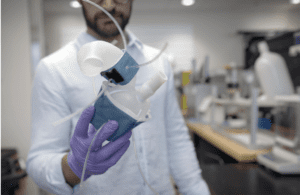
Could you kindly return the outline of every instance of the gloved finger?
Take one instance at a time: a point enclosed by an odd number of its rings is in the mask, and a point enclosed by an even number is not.
[[[88,167],[89,171],[94,174],[102,174],[106,172],[110,167],[114,166],[117,162],[124,154],[128,148],[130,144],[130,143],[129,139],[116,153],[111,156],[111,158],[110,158],[105,161],[104,161],[97,163],[92,163],[94,164]]]
[[[112,121],[108,121],[101,129],[98,130],[100,131],[97,136],[91,149],[93,151],[97,149],[102,146],[102,143],[112,135],[118,128],[118,122],[113,120],[110,120]]]
[[[94,106],[90,106],[90,107],[84,110],[81,115],[77,123],[74,133],[77,136],[83,137],[87,137],[88,135],[88,130],[89,124],[94,114],[95,110]]]
[[[91,124],[90,124],[88,132],[88,136],[94,137],[92,136],[95,135],[96,131],[95,127]]]
[[[127,150],[130,144],[130,143],[129,139],[123,146],[123,147],[118,150],[115,154],[108,159],[107,160],[106,162],[111,165],[113,165],[111,166],[115,165],[124,154]]]
[[[115,141],[113,142],[111,142],[106,145],[100,150],[97,151],[95,155],[96,161],[96,162],[100,162],[107,159],[113,155],[128,142],[130,137],[131,137],[132,133],[131,130],[124,135]]]

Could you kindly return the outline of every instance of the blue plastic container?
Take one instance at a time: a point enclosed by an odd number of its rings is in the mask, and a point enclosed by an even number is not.
[[[258,128],[261,129],[271,129],[271,124],[272,126],[271,120],[266,118],[258,118]]]

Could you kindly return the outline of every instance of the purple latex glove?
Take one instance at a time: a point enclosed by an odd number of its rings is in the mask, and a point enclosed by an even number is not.
[[[133,133],[130,131],[118,139],[113,142],[111,142],[102,147],[102,143],[112,135],[118,127],[118,122],[111,120],[104,125],[98,134],[94,142],[90,152],[84,177],[84,181],[92,175],[97,175],[105,173],[109,168],[116,164],[129,147],[130,143],[129,139]],[[96,131],[92,124],[90,126],[90,130],[88,133],[89,124],[92,118],[95,111],[94,105],[83,111],[78,121],[73,135],[70,142],[71,150],[68,155],[67,161],[70,167],[75,174],[80,178],[81,178],[83,168],[88,149],[96,132]]]

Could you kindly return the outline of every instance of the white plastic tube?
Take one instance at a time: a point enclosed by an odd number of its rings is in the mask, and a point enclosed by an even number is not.
[[[168,43],[165,43],[164,47],[162,49],[158,55],[157,55],[151,60],[145,63],[139,65],[139,67],[142,66],[148,65],[157,59],[163,52],[167,47],[168,45]]]
[[[86,44],[81,47],[77,54],[77,61],[80,69],[83,74],[87,76],[92,77],[98,76],[101,72],[106,70],[112,67],[121,59],[124,54],[122,50],[108,42],[98,40],[100,41],[94,41]]]
[[[160,86],[167,81],[167,77],[166,76],[162,71],[158,71],[152,78],[142,85],[142,87],[138,90],[139,94],[140,101],[142,102],[149,98],[149,97],[153,95]]]
[[[93,138],[91,143],[88,149],[88,152],[86,156],[83,168],[81,179],[80,184],[80,188],[82,188],[82,184],[83,182],[86,169],[87,163],[91,149],[92,146],[97,136],[101,130],[102,128],[106,123],[104,123],[98,130]]]

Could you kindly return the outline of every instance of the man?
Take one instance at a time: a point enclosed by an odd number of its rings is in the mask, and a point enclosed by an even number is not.
[[[32,93],[32,145],[28,156],[27,165],[28,173],[40,187],[54,194],[72,194],[74,189],[74,193],[91,194],[153,194],[143,179],[136,161],[134,148],[132,143],[131,131],[115,141],[101,147],[103,141],[112,134],[118,125],[115,121],[110,121],[104,126],[91,150],[91,154],[89,159],[82,189],[77,188],[80,181],[82,167],[87,150],[96,131],[89,123],[94,112],[93,106],[87,109],[79,116],[74,117],[69,121],[55,127],[51,124],[86,106],[95,97],[92,79],[82,74],[77,63],[76,54],[84,44],[98,40],[103,40],[108,42],[117,41],[116,47],[124,48],[121,36],[113,22],[100,10],[81,0],[77,0],[82,6],[87,26],[87,31],[83,33],[74,41],[47,57],[41,60],[35,76]],[[162,55],[161,57],[149,65],[140,68],[137,74],[136,88],[140,86],[153,76],[157,69],[163,70],[168,77],[168,81],[160,87],[150,99],[152,119],[141,124],[132,130],[134,134],[138,158],[141,168],[146,180],[158,194],[174,194],[169,176],[172,175],[182,194],[209,194],[208,186],[201,176],[201,170],[197,161],[193,145],[189,138],[188,130],[185,124],[176,99],[172,71],[166,56]],[[92,0],[112,14],[124,31],[130,17],[133,0],[106,0],[98,1]],[[131,32],[126,31],[127,51],[135,60],[139,64],[147,62],[157,55],[159,51],[141,43]],[[105,79],[99,75],[95,80],[98,91]]]

